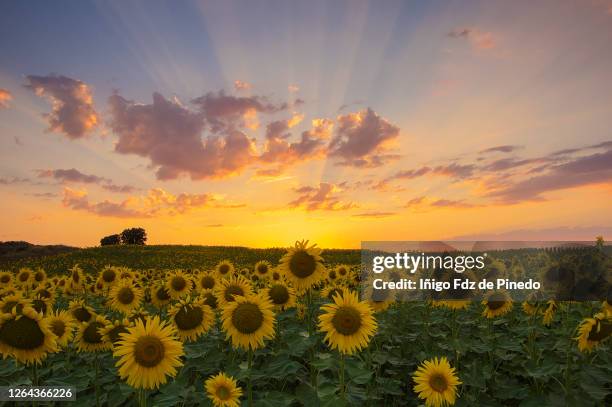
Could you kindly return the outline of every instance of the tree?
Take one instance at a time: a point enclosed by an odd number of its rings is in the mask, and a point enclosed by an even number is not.
[[[141,228],[132,228],[126,229],[121,233],[121,241],[123,244],[140,245],[145,245],[147,238],[145,229]]]
[[[102,238],[100,241],[100,245],[103,246],[113,245],[117,245],[121,244],[121,236],[118,234],[114,234]]]

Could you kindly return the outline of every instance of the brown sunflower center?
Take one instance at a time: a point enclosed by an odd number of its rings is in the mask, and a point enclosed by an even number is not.
[[[355,334],[359,329],[362,325],[361,316],[358,310],[352,307],[348,306],[341,306],[336,312],[331,322],[334,327],[336,331],[343,335],[347,336]]]
[[[22,282],[26,282],[29,278],[30,277],[29,273],[20,273],[19,276],[19,281]]]
[[[265,264],[259,264],[257,268],[257,272],[262,275],[267,273],[269,269],[267,265]]]
[[[244,290],[240,286],[233,284],[231,284],[226,288],[224,292],[224,296],[225,300],[229,302],[234,301],[234,296],[238,295],[239,296],[244,296]]]
[[[77,273],[76,271],[72,273],[72,278],[75,283],[78,283],[80,281],[80,277],[78,271]]]
[[[201,278],[201,284],[202,288],[207,289],[211,289],[213,288],[215,284],[215,280],[213,277],[209,276],[205,276]]]
[[[273,272],[272,275],[272,279],[275,280],[279,280],[281,277],[280,273],[276,272]]]
[[[134,300],[135,299],[135,295],[132,289],[128,287],[122,287],[117,294],[117,298],[120,303],[127,305],[131,304]]]
[[[258,305],[251,303],[241,303],[236,308],[232,314],[232,324],[241,334],[251,334],[258,330],[263,325],[264,316]]]
[[[91,319],[92,315],[87,309],[83,307],[75,308],[72,312],[73,317],[76,319],[80,322],[87,322]]]
[[[0,280],[2,283],[6,283],[10,282],[10,275],[6,274],[1,276],[0,275]]]
[[[152,336],[143,336],[138,339],[134,346],[134,358],[137,363],[144,367],[151,368],[156,366],[164,359],[165,351],[164,345],[159,338]]]
[[[120,336],[121,333],[126,333],[128,332],[127,328],[123,325],[118,325],[114,327],[107,333],[107,334],[110,340],[113,344],[117,342],[117,341],[121,339]]]
[[[315,258],[304,250],[297,250],[293,255],[290,260],[289,264],[289,268],[292,274],[299,278],[306,278],[310,276],[315,272],[316,268],[316,262]]]
[[[176,291],[182,291],[187,286],[186,282],[184,278],[180,276],[176,276],[172,278],[171,283],[172,288]]]
[[[221,385],[217,388],[216,392],[216,396],[223,401],[225,401],[229,399],[231,395],[231,393],[230,389],[223,385]]]
[[[448,383],[446,379],[443,375],[439,374],[432,374],[429,380],[429,386],[435,391],[439,393],[446,391],[448,387]]]
[[[115,271],[111,270],[104,270],[102,274],[102,278],[104,282],[109,283],[113,282],[116,278],[116,274]]]
[[[95,321],[89,324],[85,329],[82,336],[84,341],[90,344],[97,344],[101,343],[103,339],[101,334],[100,334],[99,330],[105,326],[102,323]]]
[[[177,326],[180,330],[191,330],[196,328],[203,322],[204,314],[202,308],[189,305],[181,308],[177,313],[174,318]]]
[[[2,310],[1,308],[2,313],[11,313],[13,308],[16,307],[16,311],[17,313],[21,313],[23,309],[23,304],[18,302],[19,301],[8,301],[3,305]]]
[[[336,279],[337,276],[335,271],[333,270],[332,269],[329,273],[329,278],[333,280]]]
[[[495,310],[499,309],[504,306],[505,302],[506,304],[506,299],[504,295],[500,293],[494,293],[488,297],[487,304],[488,308],[491,310]]]
[[[40,313],[45,314],[47,310],[47,305],[43,300],[39,299],[34,299],[32,302],[32,306],[36,311]]]
[[[289,293],[286,287],[282,285],[274,285],[269,291],[269,296],[273,303],[277,305],[282,305],[288,302],[289,298]]]
[[[597,323],[592,326],[587,339],[590,341],[599,342],[605,339],[612,334],[612,322],[604,321],[597,321]]]
[[[35,280],[38,282],[39,282],[43,281],[45,276],[44,273],[40,272],[36,272],[34,276]]]
[[[159,287],[156,292],[156,296],[158,300],[163,301],[168,301],[170,298],[170,296],[167,290],[163,287]]]
[[[26,316],[22,316],[18,319],[11,319],[5,322],[0,328],[0,341],[14,348],[22,350],[32,350],[41,347],[44,343],[45,339],[45,335],[41,329],[37,321]]]
[[[51,298],[51,293],[47,290],[43,288],[37,291],[36,294],[43,298],[47,298],[45,299]]]
[[[211,293],[208,293],[204,294],[204,303],[209,306],[213,309],[216,309],[217,307],[217,300],[215,296]]]
[[[338,270],[338,273],[342,276],[346,275],[347,271],[348,270],[344,267],[340,267]]]
[[[223,275],[227,274],[230,270],[230,266],[227,264],[223,264],[219,266],[219,273]]]
[[[66,330],[66,326],[65,324],[62,320],[56,319],[50,323],[50,330],[59,338],[61,338],[64,334]]]

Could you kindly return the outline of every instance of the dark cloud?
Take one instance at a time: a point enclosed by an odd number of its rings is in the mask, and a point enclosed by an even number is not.
[[[302,187],[295,190],[301,195],[289,204],[290,207],[301,207],[308,211],[321,210],[345,210],[357,207],[355,203],[341,201],[337,196],[341,189],[336,185],[329,183],[321,182],[318,187]]]
[[[224,135],[202,136],[208,119],[218,123],[224,123],[227,118],[254,106],[262,106],[259,101],[243,98],[207,95],[198,102],[203,106],[203,112],[195,112],[174,101],[167,100],[161,94],[153,93],[153,104],[139,104],[125,99],[117,94],[110,97],[109,102],[112,119],[109,125],[119,138],[115,146],[115,151],[122,154],[134,154],[149,158],[153,166],[157,167],[157,178],[163,180],[174,179],[185,173],[193,179],[216,178],[228,176],[239,172],[256,159],[253,140],[237,129],[228,129]]]
[[[463,39],[469,41],[474,48],[482,50],[496,48],[496,43],[495,38],[491,32],[482,31],[476,28],[458,28],[460,29],[455,29],[448,33],[447,35],[452,38]]]
[[[12,177],[8,178],[0,177],[0,185],[8,185],[21,184],[30,182],[30,179],[26,178],[16,177]]]
[[[38,96],[47,98],[52,104],[52,112],[45,115],[49,125],[49,131],[61,133],[72,139],[82,138],[92,132],[99,122],[99,116],[94,108],[90,87],[82,81],[63,76],[50,75],[46,76],[35,76],[31,75],[26,77],[27,81],[26,88],[32,89]]]
[[[491,191],[488,195],[499,200],[509,203],[526,200],[540,200],[543,193],[569,188],[600,183],[608,183],[612,182],[612,149],[602,153],[597,153],[586,156],[576,158],[571,161],[561,164],[553,166],[544,174],[526,179],[496,190]]]
[[[501,146],[497,146],[485,149],[480,151],[482,154],[499,152],[500,153],[510,153],[522,148],[522,146],[510,145],[499,145]]]
[[[51,178],[64,183],[73,183],[96,184],[101,186],[102,188],[111,192],[120,193],[131,193],[137,191],[138,188],[128,185],[117,185],[112,182],[112,180],[94,175],[84,173],[74,168],[69,169],[58,169],[38,170],[38,178]]]
[[[0,108],[7,108],[11,107],[9,102],[13,99],[13,96],[11,92],[6,89],[0,88]]]
[[[398,159],[397,155],[385,153],[387,143],[399,137],[400,129],[375,113],[371,108],[357,112],[339,116],[337,120],[337,130],[329,146],[329,156],[342,159],[340,165],[363,167],[373,167],[380,166],[391,160]]]

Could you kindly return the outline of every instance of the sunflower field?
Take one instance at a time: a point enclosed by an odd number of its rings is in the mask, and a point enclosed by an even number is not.
[[[361,295],[360,252],[355,250],[323,250],[303,240],[288,249],[252,249],[224,247],[171,246],[117,247],[87,249],[55,256],[13,261],[0,267],[0,386],[76,386],[76,405],[95,406],[449,406],[612,406],[612,355],[609,338],[612,334],[612,306],[609,295],[605,301],[574,302],[553,300],[516,302],[503,296],[479,301],[400,301],[391,296],[376,302]],[[555,260],[540,254],[523,256],[544,266]],[[500,251],[498,261],[509,268],[517,264]]]

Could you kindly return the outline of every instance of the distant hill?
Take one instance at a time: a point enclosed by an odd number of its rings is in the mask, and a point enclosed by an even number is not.
[[[0,242],[0,264],[16,260],[49,256],[80,250],[78,248],[62,245],[36,245],[23,241],[7,241],[5,242]]]

